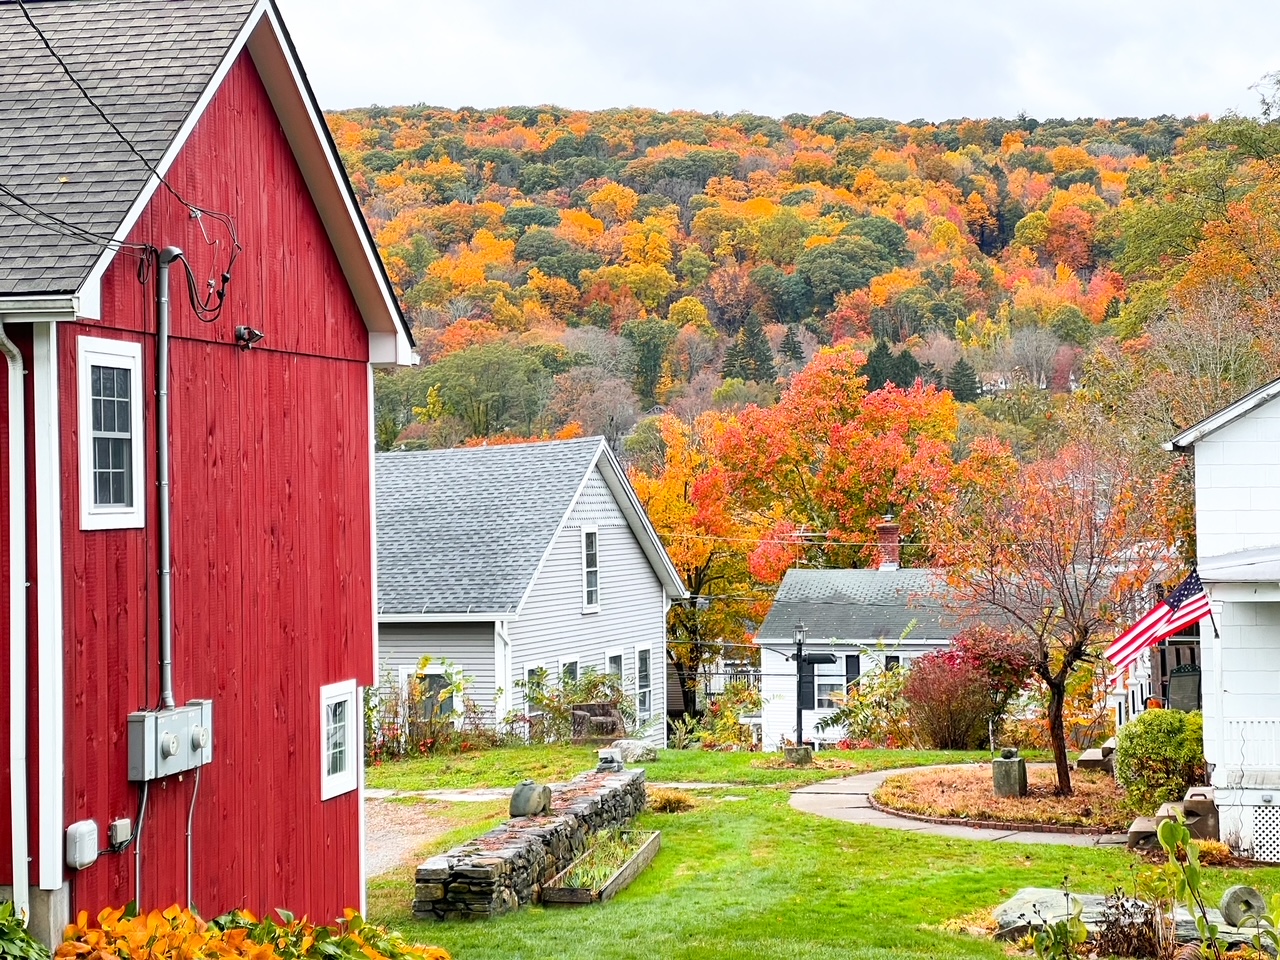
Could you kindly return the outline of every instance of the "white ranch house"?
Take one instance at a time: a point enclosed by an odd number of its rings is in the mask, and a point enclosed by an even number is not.
[[[1208,590],[1219,637],[1207,620],[1201,623],[1205,749],[1220,815],[1221,839],[1258,859],[1280,862],[1280,402],[1280,383],[1277,379],[1176,436],[1165,448],[1194,453],[1198,571]]]
[[[666,668],[666,615],[671,604],[688,594],[614,455],[602,438],[582,439],[449,450],[383,453],[377,457],[378,640],[377,667],[381,683],[403,683],[416,674],[422,657],[451,662],[472,678],[468,694],[496,721],[525,707],[518,683],[540,668],[553,677],[588,671],[620,674],[654,743],[665,743]]]

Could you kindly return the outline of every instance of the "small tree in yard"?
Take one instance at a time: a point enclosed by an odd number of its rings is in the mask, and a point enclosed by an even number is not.
[[[1000,446],[986,445],[974,450],[982,465],[971,482],[962,482],[947,522],[946,548],[939,552],[947,566],[952,605],[965,615],[995,614],[1031,646],[1034,673],[1048,691],[1047,718],[1061,796],[1072,792],[1064,719],[1068,682],[1077,670],[1098,656],[1102,643],[1114,636],[1119,608],[1150,581],[1166,556],[1169,538],[1161,521],[1162,491],[1159,481],[1140,475],[1122,456],[1083,445],[1068,446],[1051,458],[1021,466]]]
[[[1035,660],[1030,646],[1015,635],[1003,634],[985,626],[975,626],[956,636],[949,649],[932,652],[917,659],[912,665],[903,694],[909,706],[912,729],[927,746],[937,749],[974,749],[987,740],[989,732],[997,728],[1012,699],[1027,687]]]

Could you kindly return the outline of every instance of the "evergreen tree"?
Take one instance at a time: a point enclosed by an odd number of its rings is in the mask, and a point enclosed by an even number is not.
[[[777,376],[773,353],[758,316],[753,311],[748,317],[741,332],[744,337],[744,345],[745,349],[743,361],[749,375],[745,379],[761,382],[772,382]]]
[[[793,325],[789,325],[786,333],[780,345],[780,351],[784,357],[798,368],[804,364],[805,358],[803,348]]]
[[[738,333],[730,342],[726,350],[722,371],[722,376],[726,379],[735,378],[743,380],[749,379],[746,369],[746,356],[747,352],[745,326]]]
[[[887,342],[878,340],[868,355],[867,359],[860,372],[868,378],[867,391],[873,391],[878,390],[891,380],[894,358]]]
[[[889,380],[901,389],[909,389],[921,376],[921,366],[919,362],[909,350],[904,348],[891,362]]]
[[[931,362],[926,361],[920,365],[920,379],[926,386],[930,385],[942,389],[944,386],[944,377],[940,370]]]
[[[980,392],[980,386],[974,367],[962,357],[956,361],[946,379],[946,386],[952,393],[957,402],[971,403],[977,400]]]

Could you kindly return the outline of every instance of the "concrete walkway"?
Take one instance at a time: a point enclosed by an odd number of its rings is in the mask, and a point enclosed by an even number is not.
[[[947,824],[934,824],[882,812],[870,806],[869,797],[888,777],[919,772],[940,767],[915,767],[875,772],[817,783],[794,791],[790,798],[791,806],[800,811],[855,824],[901,830],[926,835],[978,841],[1083,846],[1124,846],[1128,836],[1124,833],[1099,835],[1042,833],[1011,828],[998,830]]]

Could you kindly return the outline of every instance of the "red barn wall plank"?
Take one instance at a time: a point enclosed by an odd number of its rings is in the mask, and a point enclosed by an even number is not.
[[[359,902],[358,799],[355,792],[320,803],[319,686],[340,680],[372,681],[372,598],[366,331],[256,70],[246,56],[233,68],[168,175],[177,190],[202,206],[233,213],[243,247],[220,322],[202,324],[188,307],[179,267],[174,270],[171,398],[175,687],[178,702],[209,696],[215,701],[214,763],[203,768],[194,817],[194,903],[208,916],[239,906],[262,912],[279,905],[323,919]],[[137,817],[140,790],[127,782],[126,716],[157,699],[155,498],[144,531],[79,531],[75,388],[76,335],[119,336],[144,342],[149,394],[154,388],[154,286],[138,284],[135,259],[122,253],[103,279],[103,320],[61,327],[67,670],[67,818],[94,818],[102,828],[114,817]],[[195,782],[189,775],[152,784],[141,842],[143,907],[183,902],[186,895],[186,824]],[[207,246],[200,226],[168,192],[156,195],[129,240],[184,248],[199,278],[218,275],[228,255],[225,233],[212,221],[203,225],[216,247]],[[74,908],[93,911],[134,898],[133,850],[124,856],[107,855],[74,878]],[[239,323],[261,329],[267,338],[250,352],[235,348],[232,329]],[[154,411],[148,402],[148,433],[154,434]]]

